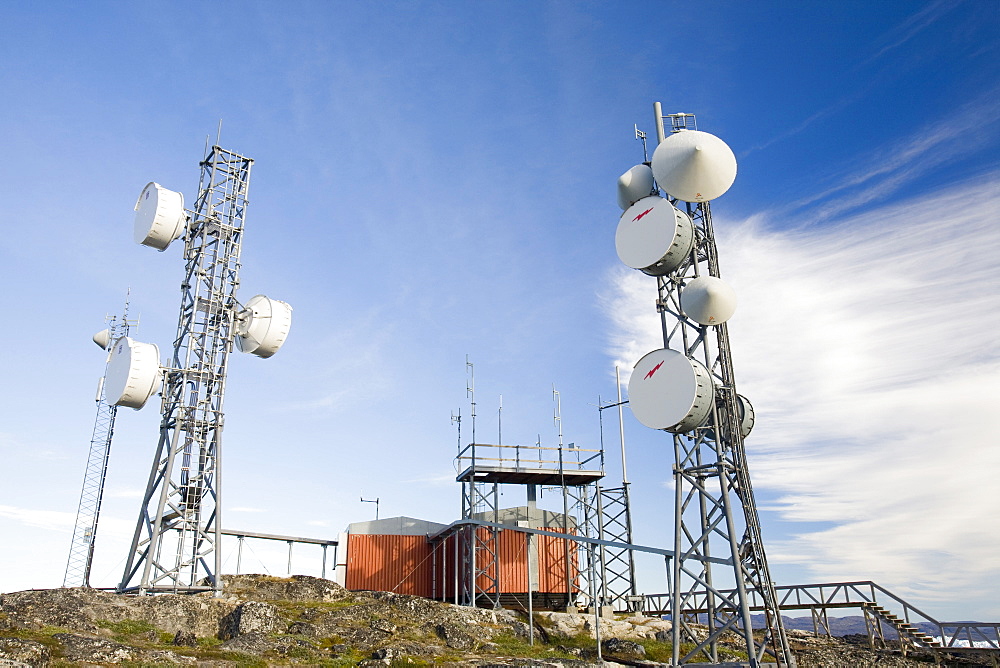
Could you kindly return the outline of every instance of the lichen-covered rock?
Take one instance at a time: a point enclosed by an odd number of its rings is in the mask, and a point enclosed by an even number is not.
[[[619,638],[609,638],[601,642],[602,651],[616,659],[637,660],[641,660],[645,658],[646,654],[645,648],[637,642]]]
[[[197,637],[194,633],[182,631],[178,631],[175,635],[172,642],[176,646],[198,647]]]
[[[277,629],[281,624],[280,616],[276,607],[268,603],[256,601],[248,601],[239,605],[219,622],[218,638],[222,640],[227,640],[251,633],[267,634]]]
[[[85,588],[62,588],[47,590],[31,590],[0,595],[0,610],[12,628],[35,629],[51,626],[66,628],[91,634],[99,633],[98,621],[119,622],[130,620],[142,620],[159,629],[172,633],[187,631],[203,636],[211,636],[217,634],[219,618],[231,612],[236,602],[200,596],[167,595],[151,596],[129,596]]]
[[[236,652],[254,655],[261,655],[266,653],[275,649],[276,645],[263,634],[258,632],[249,632],[229,639],[221,644],[218,648],[228,651]]]
[[[168,651],[146,650],[99,638],[63,633],[58,633],[51,636],[61,644],[61,651],[64,658],[73,661],[79,661],[89,664],[97,663],[116,664],[128,661],[133,662],[163,664],[179,664],[192,665],[198,662],[192,657],[182,656]]]
[[[18,664],[32,667],[48,665],[50,656],[49,649],[40,643],[26,639],[14,638],[0,638],[0,665],[4,665],[4,661],[11,662],[11,665]]]
[[[316,577],[296,575],[289,578],[278,578],[270,576],[246,574],[248,575],[222,575],[225,594],[260,600],[278,600],[295,602],[304,601],[317,601],[330,602],[342,600],[351,596],[350,592],[334,582]]]
[[[387,619],[382,618],[378,618],[371,621],[369,625],[374,630],[383,632],[387,634],[394,634],[397,630],[397,626]]]
[[[117,664],[127,661],[135,661],[139,659],[140,651],[126,645],[108,640],[65,633],[58,633],[51,636],[62,644],[62,652],[64,657],[71,660],[84,660],[92,662],[109,663]]]
[[[438,637],[444,641],[449,648],[461,650],[469,650],[474,649],[476,642],[474,638],[455,625],[449,624],[438,624],[435,628],[435,632]]]

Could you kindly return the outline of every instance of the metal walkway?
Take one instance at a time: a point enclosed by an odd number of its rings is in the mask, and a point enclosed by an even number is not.
[[[811,612],[815,632],[831,635],[827,613],[831,609],[857,608],[865,615],[870,647],[886,646],[887,629],[894,631],[900,640],[900,648],[904,655],[914,650],[933,653],[937,659],[947,655],[970,654],[988,657],[994,665],[1000,665],[1000,623],[940,622],[873,581],[848,582],[779,586],[775,587],[778,597],[780,610],[784,613],[793,610],[807,610]],[[670,614],[669,594],[646,594],[644,613],[649,614]],[[751,609],[757,611],[765,609],[756,590],[750,590]],[[693,609],[685,610],[685,614],[695,615],[707,613],[707,606],[697,606]],[[926,633],[918,625],[933,628],[932,633]]]

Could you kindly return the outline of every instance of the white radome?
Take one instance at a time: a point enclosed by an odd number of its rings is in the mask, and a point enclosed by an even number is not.
[[[617,198],[619,207],[624,210],[628,209],[632,204],[641,199],[649,196],[653,193],[654,183],[653,172],[647,164],[640,164],[631,168],[619,177],[617,184]]]
[[[110,329],[105,329],[98,332],[93,335],[93,340],[95,344],[106,350],[108,348],[110,341]]]
[[[622,214],[616,232],[615,242],[618,255],[621,261],[628,266],[651,275],[665,275],[680,265],[690,252],[694,241],[693,227],[689,217],[672,206],[668,200],[658,196],[650,196],[637,201]]]
[[[113,343],[106,374],[106,379],[104,387],[105,395],[109,404],[137,409],[142,408],[148,399],[157,391],[162,381],[162,372],[159,361],[159,351],[157,345],[138,342],[128,337],[121,337]]]
[[[705,202],[715,199],[725,193],[732,185],[736,177],[737,167],[735,156],[729,146],[719,138],[709,133],[693,130],[682,130],[669,135],[655,149],[652,159],[652,172],[659,186],[672,197],[689,202]]]
[[[161,251],[165,250],[171,242],[183,234],[187,221],[187,216],[184,210],[183,194],[165,188],[152,181],[143,189],[135,206],[134,231],[134,238],[137,243],[151,247]]]
[[[700,324],[709,326],[721,324],[729,320],[735,312],[737,301],[735,291],[725,282],[719,278],[711,276],[700,276],[688,282],[680,291],[680,302],[682,310],[687,316]]]
[[[674,350],[665,348],[653,351],[642,357],[635,366],[628,384],[629,405],[637,420],[647,427],[678,433],[684,433],[704,423],[710,413],[714,396],[714,387],[710,373],[703,365]]]
[[[236,326],[236,345],[241,352],[250,353],[262,358],[268,358],[277,352],[285,341],[290,331],[292,308],[288,303],[270,298],[263,295],[256,295],[248,301],[245,308],[237,315]]]

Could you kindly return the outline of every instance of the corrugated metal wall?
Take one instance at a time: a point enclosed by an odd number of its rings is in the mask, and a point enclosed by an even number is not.
[[[346,589],[387,591],[433,598],[451,600],[455,592],[455,536],[432,546],[424,536],[351,534],[348,538]],[[526,533],[501,529],[497,537],[499,588],[502,593],[526,593],[528,589]],[[538,586],[534,591],[545,593],[563,593],[567,591],[566,568],[566,541],[551,536],[533,535],[532,547],[538,551]],[[570,580],[577,578],[576,544],[570,544]],[[480,586],[487,587],[490,581],[481,575]],[[489,529],[479,528],[480,536],[485,539]]]

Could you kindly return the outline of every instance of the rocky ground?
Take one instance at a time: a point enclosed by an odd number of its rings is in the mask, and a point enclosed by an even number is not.
[[[162,665],[167,664],[206,666],[337,665],[598,666],[593,616],[539,611],[534,617],[534,645],[525,613],[460,607],[420,598],[383,592],[350,592],[327,580],[302,576],[287,579],[247,575],[226,577],[224,597],[207,594],[134,597],[81,588],[26,591],[0,595],[0,666]],[[639,616],[601,621],[603,664],[653,665],[670,661],[669,622]],[[870,666],[933,666],[933,660],[925,657],[903,658],[898,652],[869,650],[866,640],[816,638],[805,632],[790,632],[801,668],[860,668]],[[720,658],[738,665],[744,659],[733,645]]]

